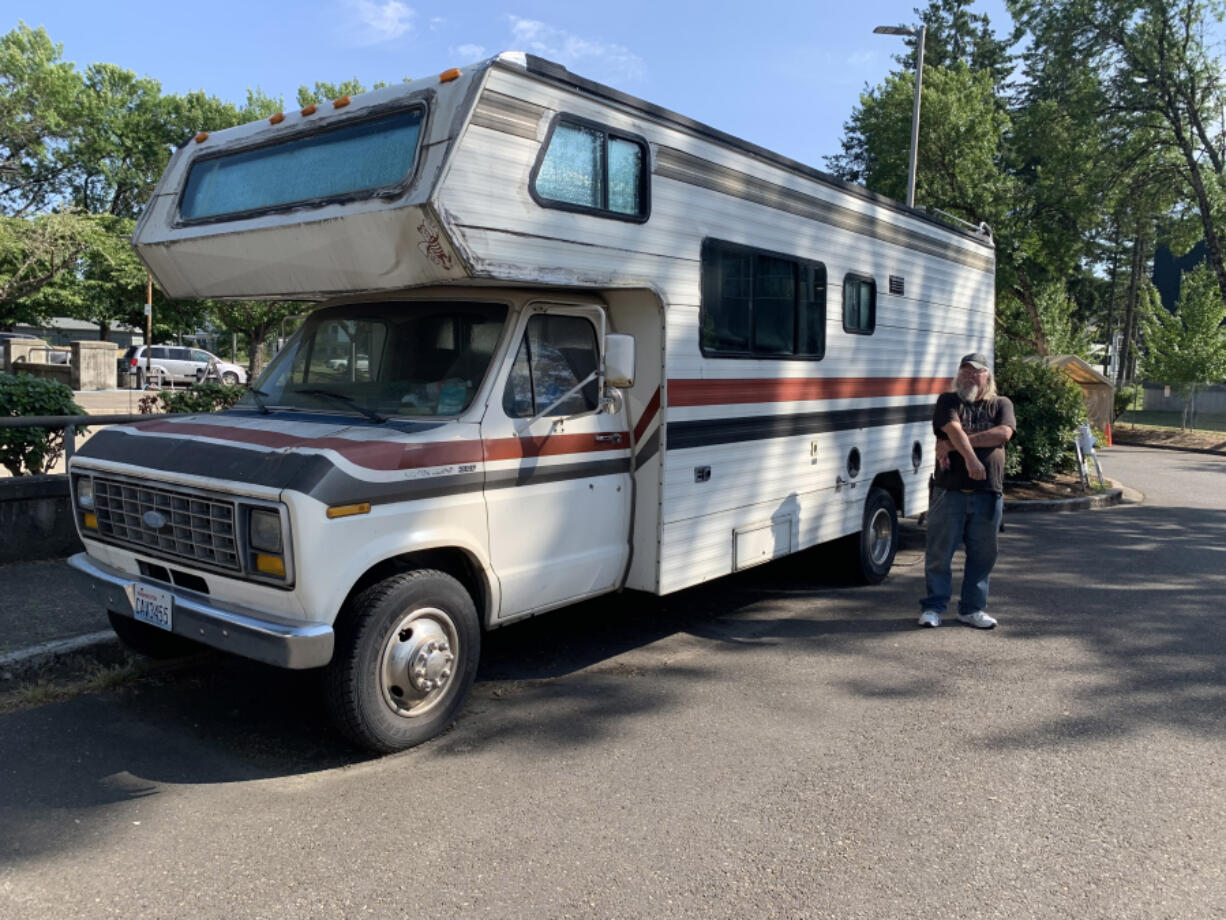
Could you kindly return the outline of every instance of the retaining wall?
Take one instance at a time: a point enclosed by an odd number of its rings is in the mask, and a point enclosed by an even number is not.
[[[64,557],[83,550],[83,546],[77,534],[71,505],[68,477],[64,474],[25,476],[0,479],[0,564],[48,558]]]

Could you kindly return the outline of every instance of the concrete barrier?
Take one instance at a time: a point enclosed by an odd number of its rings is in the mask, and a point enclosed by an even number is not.
[[[68,556],[84,548],[76,532],[67,474],[13,477],[0,480],[0,564]]]
[[[71,343],[71,365],[73,373],[72,388],[77,391],[88,390],[108,390],[117,388],[118,372],[118,346],[111,341],[75,341]]]

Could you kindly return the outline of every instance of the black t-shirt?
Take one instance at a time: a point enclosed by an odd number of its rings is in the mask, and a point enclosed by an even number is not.
[[[1016,422],[1013,404],[1008,398],[1000,396],[974,403],[966,403],[954,392],[945,392],[938,397],[933,416],[933,427],[938,440],[950,440],[941,428],[957,419],[967,436],[1005,424],[1016,433]],[[950,452],[948,469],[938,465],[934,475],[934,485],[947,490],[981,490],[1002,493],[1005,458],[1005,445],[993,447],[975,447],[974,452],[987,471],[986,480],[974,480],[969,476],[964,459],[955,449]]]

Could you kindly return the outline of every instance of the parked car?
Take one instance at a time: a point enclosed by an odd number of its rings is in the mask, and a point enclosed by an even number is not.
[[[130,346],[120,361],[120,374],[134,375],[137,388],[143,389],[147,383],[163,381],[192,383],[202,379],[211,362],[215,361],[223,383],[230,384],[245,384],[247,380],[246,370],[238,365],[225,361],[202,349],[179,346],[156,345],[149,348],[148,363],[146,359],[146,346]]]
[[[329,370],[336,372],[344,372],[348,370],[348,357],[331,358],[325,363]],[[369,372],[369,359],[368,355],[359,353],[356,357],[355,364],[355,369],[360,372]]]

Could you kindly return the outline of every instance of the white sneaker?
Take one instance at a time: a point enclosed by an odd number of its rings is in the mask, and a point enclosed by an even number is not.
[[[982,611],[975,611],[969,614],[958,614],[957,619],[961,622],[979,629],[991,629],[997,626],[997,620]]]
[[[929,627],[937,627],[941,625],[941,616],[939,612],[929,609],[922,612],[918,621],[918,626]]]

